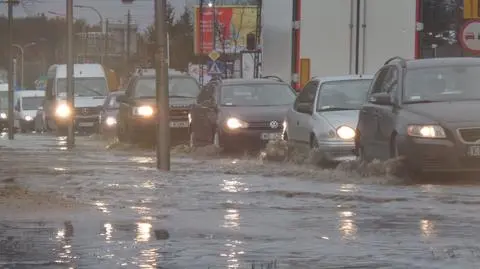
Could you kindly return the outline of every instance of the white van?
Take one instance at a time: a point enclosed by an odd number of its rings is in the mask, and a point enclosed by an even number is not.
[[[34,128],[34,119],[37,113],[38,108],[42,106],[45,96],[45,91],[39,90],[24,90],[15,92],[14,112],[15,114],[15,127],[23,132],[32,131]]]
[[[46,97],[43,107],[45,115],[46,129],[66,131],[70,117],[74,116],[75,129],[78,131],[87,131],[85,130],[95,131],[98,127],[98,121],[101,107],[105,99],[109,92],[107,76],[103,66],[99,64],[74,64],[74,111],[66,105],[67,91],[66,64],[54,65],[49,68],[47,75]]]

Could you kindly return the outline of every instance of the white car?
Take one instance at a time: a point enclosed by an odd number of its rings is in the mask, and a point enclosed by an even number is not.
[[[369,75],[350,75],[346,76],[315,78],[308,82],[297,97],[293,106],[288,110],[284,124],[284,128],[283,139],[296,143],[307,144],[312,149],[317,150],[320,154],[322,162],[336,162],[355,159],[354,150],[355,146],[354,144],[355,130],[358,119],[358,114],[362,104],[365,102],[367,93],[373,76]]]

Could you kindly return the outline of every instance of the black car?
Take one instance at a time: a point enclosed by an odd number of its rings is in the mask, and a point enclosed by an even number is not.
[[[102,134],[107,135],[116,134],[117,116],[119,109],[119,104],[116,97],[126,94],[124,91],[117,91],[111,93],[107,96],[100,112],[99,119],[99,132]]]
[[[366,104],[362,107],[356,132],[356,153],[362,160],[369,161],[374,159],[385,160],[391,158],[402,159],[408,171],[417,174],[424,172],[467,171],[480,171],[480,58],[443,58],[412,60],[397,58],[390,60],[377,72],[370,88]]]
[[[270,140],[281,139],[284,118],[287,110],[293,104],[296,97],[295,91],[286,83],[269,79],[228,79],[223,81],[219,80],[210,82],[203,88],[190,115],[190,146],[194,147],[208,144],[212,144],[219,148],[228,149],[251,147],[257,148],[265,144]]]
[[[155,74],[155,70],[147,70],[138,73],[132,76],[128,84],[125,94],[117,97],[117,101],[120,103],[119,110],[117,117],[117,135],[120,141],[135,143],[145,141],[154,141],[157,121]],[[188,141],[189,122],[188,117],[191,108],[194,103],[200,91],[200,87],[197,81],[192,77],[187,74],[179,72],[169,71],[169,84],[170,124],[171,136],[173,141]]]

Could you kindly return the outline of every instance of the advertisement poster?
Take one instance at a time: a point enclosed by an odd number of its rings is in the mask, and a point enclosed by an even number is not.
[[[246,35],[250,33],[255,33],[257,26],[257,6],[239,5],[237,6],[228,6],[204,7],[201,17],[199,6],[195,6],[194,31],[195,40],[194,44],[195,54],[208,54],[214,49],[219,52],[230,53],[235,53],[240,52],[246,48]],[[214,35],[214,25],[216,30]],[[214,47],[214,38],[216,42]],[[199,28],[202,24],[202,29]]]

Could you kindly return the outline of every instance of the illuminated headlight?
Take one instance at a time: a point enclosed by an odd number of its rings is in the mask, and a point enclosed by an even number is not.
[[[135,116],[139,116],[148,117],[152,116],[154,111],[153,112],[153,108],[150,106],[142,106],[138,107],[135,107],[133,111],[133,113]]]
[[[106,118],[105,122],[107,126],[111,126],[116,125],[117,121],[116,122],[116,118],[112,117],[107,117],[107,120]]]
[[[55,113],[56,116],[62,118],[66,118],[70,116],[71,116],[72,112],[71,108],[66,104],[61,104],[57,106]]]
[[[437,125],[409,125],[407,129],[407,134],[410,136],[424,138],[446,138],[446,134],[444,130],[441,126]]]
[[[5,113],[0,113],[0,118],[5,119],[7,118],[7,114]]]
[[[27,115],[27,117],[26,115],[24,119],[27,121],[31,121],[34,119],[32,117]]]
[[[248,127],[248,123],[245,122],[236,118],[229,118],[226,122],[226,126],[230,129],[246,128]]]
[[[346,140],[350,140],[354,138],[355,136],[355,131],[353,128],[346,126],[342,126],[338,128],[336,132],[339,138]]]
[[[192,118],[191,113],[188,113],[188,120],[190,124],[192,122]]]

